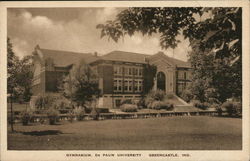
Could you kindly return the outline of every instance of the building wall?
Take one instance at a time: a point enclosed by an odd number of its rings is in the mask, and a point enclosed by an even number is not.
[[[44,94],[45,92],[45,68],[42,64],[42,63],[37,60],[34,63],[34,76],[32,82],[32,86],[31,90],[33,95],[35,95]]]
[[[180,96],[181,94],[190,83],[191,83],[192,73],[190,68],[180,68],[177,70],[176,81],[176,94]]]
[[[63,71],[46,71],[45,76],[46,83],[45,84],[45,91],[48,92],[58,92],[58,88],[60,84],[60,83],[62,80],[64,75],[65,75],[69,72]]]
[[[163,60],[159,58],[152,61],[151,60],[151,64],[154,64],[156,66],[157,70],[154,80],[154,85],[153,89],[156,90],[157,88],[157,75],[159,72],[163,72],[165,75],[166,80],[165,81],[165,87],[166,87],[165,91],[168,93],[175,93],[175,74],[176,70],[175,66],[174,66],[166,61],[167,60]]]

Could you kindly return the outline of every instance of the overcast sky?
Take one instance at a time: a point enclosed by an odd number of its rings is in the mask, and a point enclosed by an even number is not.
[[[107,37],[100,39],[100,30],[96,28],[96,24],[105,23],[105,21],[114,19],[116,14],[120,12],[123,8],[76,8],[72,9],[66,8],[44,8],[22,9],[8,9],[8,37],[10,37],[16,55],[21,57],[25,55],[31,54],[37,44],[42,48],[58,50],[62,50],[89,53],[98,52],[99,56],[115,50],[135,52],[152,55],[159,51],[163,51],[166,54],[173,57],[173,49],[166,50],[162,50],[159,44],[159,35],[155,35],[150,37],[142,35],[138,33],[131,37],[127,36],[116,44],[113,40],[108,41]],[[182,36],[178,36],[181,41],[178,47],[174,51],[174,57],[183,60],[187,60],[187,53],[189,49],[189,40],[184,40]]]

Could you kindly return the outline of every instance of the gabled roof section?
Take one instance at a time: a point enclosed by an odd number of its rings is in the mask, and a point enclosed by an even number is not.
[[[163,58],[168,61],[172,64],[180,68],[191,68],[191,64],[188,62],[183,61],[178,59],[173,58],[166,55],[162,52],[158,52],[157,54],[153,55],[148,58],[149,60],[157,57],[159,60],[159,58]]]
[[[35,49],[40,51],[42,55],[43,60],[50,59],[52,59],[55,66],[61,67],[65,67],[78,62],[79,61],[83,59],[86,63],[90,63],[95,61],[99,59],[99,58],[95,56],[90,53],[82,53],[66,51],[54,50],[48,49],[44,49],[39,47],[39,46],[35,48]]]
[[[101,58],[104,60],[119,61],[125,62],[140,63],[144,64],[146,63],[145,58],[149,57],[151,55],[143,54],[135,53],[131,52],[119,51],[113,51],[109,53],[105,55],[104,54]]]

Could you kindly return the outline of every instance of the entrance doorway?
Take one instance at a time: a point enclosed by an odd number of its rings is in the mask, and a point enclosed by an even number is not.
[[[157,75],[157,89],[159,89],[165,91],[166,91],[166,77],[164,73],[162,72],[158,72]]]

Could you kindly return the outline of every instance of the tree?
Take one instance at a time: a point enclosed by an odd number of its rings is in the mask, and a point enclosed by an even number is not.
[[[32,67],[33,66],[32,61],[32,56],[25,56],[21,59],[15,55],[14,51],[13,53],[12,45],[9,38],[7,40],[7,52],[8,52],[7,56],[8,62],[7,61],[8,81],[8,93],[12,93],[13,94],[13,98],[17,101],[25,101],[25,102],[29,101],[32,94],[31,91],[31,85],[33,76]]]
[[[82,60],[78,63],[79,64],[74,65],[68,75],[64,78],[60,88],[62,92],[65,97],[72,100],[73,101],[78,103],[79,105],[84,106],[86,102],[90,102],[94,100],[100,96],[100,90],[98,87],[98,76],[96,72],[87,64]]]
[[[108,21],[104,24],[97,25],[97,28],[101,30],[101,37],[107,36],[116,42],[121,38],[126,35],[132,36],[136,32],[140,32],[144,35],[150,36],[156,33],[160,34],[160,46],[164,49],[177,47],[179,41],[176,37],[181,34],[190,41],[190,44],[193,50],[189,56],[191,64],[194,69],[193,71],[194,79],[192,86],[196,91],[195,96],[202,101],[206,101],[208,96],[212,91],[219,94],[215,98],[221,101],[225,101],[225,99],[234,96],[241,97],[242,89],[242,47],[242,40],[241,36],[242,32],[242,24],[241,20],[242,16],[242,8],[223,8],[219,7],[215,8],[204,8],[200,7],[194,8],[179,7],[159,8],[149,8],[129,8],[122,11],[117,15],[116,19],[112,21]]]
[[[10,93],[11,109],[11,128],[13,132],[13,109],[12,104],[13,100],[20,101],[29,101],[32,94],[31,93],[31,83],[33,75],[32,72],[32,61],[31,63],[32,57],[30,56],[26,56],[22,59],[20,60],[15,54],[13,50],[13,47],[9,38],[7,38],[7,71],[8,75],[7,80],[7,91],[9,95]]]

